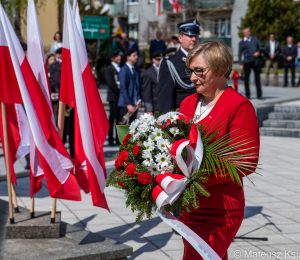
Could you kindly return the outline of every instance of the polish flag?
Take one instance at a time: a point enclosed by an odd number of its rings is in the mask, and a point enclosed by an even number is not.
[[[5,106],[6,113],[7,127],[8,138],[9,150],[9,154],[11,174],[11,182],[17,184],[16,178],[13,165],[15,161],[23,157],[29,153],[30,146],[29,140],[29,136],[30,130],[28,120],[22,105],[20,104],[11,104],[7,103]],[[0,135],[2,143],[4,156],[5,156],[4,141],[4,136],[2,124],[2,112],[0,106]],[[6,75],[0,76],[1,87],[6,88],[6,86],[3,81]],[[7,59],[7,64],[11,65],[11,61]],[[2,67],[0,64],[0,68]],[[18,85],[15,86],[18,87]]]
[[[71,10],[69,2],[65,0],[64,15],[64,29],[63,44],[62,73],[60,93],[60,100],[75,108],[75,175],[78,182],[81,187],[86,193],[91,192],[93,205],[108,209],[108,207],[104,193],[107,176],[103,151],[103,147],[107,134],[109,126],[106,114],[88,61],[82,30],[79,13],[79,9],[77,9],[74,16]]]
[[[9,21],[1,4],[0,5],[0,41],[1,49],[5,50],[7,60],[11,60],[12,64],[10,74],[14,76],[19,87],[19,93],[23,100],[34,142],[37,148],[38,155],[46,180],[51,197],[65,199],[80,201],[81,197],[80,190],[77,184],[75,177],[71,172],[73,168],[73,163],[64,146],[51,120],[52,116],[51,110],[45,97],[44,93],[39,84],[28,62],[18,39]]]
[[[178,13],[183,10],[182,6],[181,6],[179,1],[177,0],[169,0],[169,2],[171,5],[173,9],[174,14],[175,13]]]
[[[156,0],[156,16],[160,16],[161,14],[162,0]]]

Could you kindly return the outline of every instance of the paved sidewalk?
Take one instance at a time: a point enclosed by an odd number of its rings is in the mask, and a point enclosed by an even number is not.
[[[300,139],[271,137],[261,136],[261,156],[260,163],[263,170],[259,170],[262,176],[252,174],[250,176],[255,186],[245,179],[246,214],[243,223],[238,233],[239,236],[254,237],[267,237],[269,241],[245,240],[236,239],[232,244],[229,250],[229,259],[263,259],[267,257],[255,257],[254,252],[282,252],[282,256],[271,259],[291,259],[283,255],[284,250],[300,251],[300,223],[299,219],[300,211],[299,190],[300,174],[298,165],[300,156]],[[77,202],[58,200],[57,209],[62,211],[62,220],[66,222],[124,243],[133,247],[134,255],[128,259],[157,259],[161,260],[170,259],[178,260],[182,258],[183,248],[181,237],[172,233],[171,228],[162,222],[155,213],[152,220],[144,220],[140,224],[135,223],[135,214],[125,207],[125,200],[123,192],[114,188],[107,188],[106,195],[111,213],[97,207],[93,207],[90,195],[82,194],[82,202]],[[20,206],[30,208],[29,187],[29,178],[20,178],[16,189]],[[36,210],[51,210],[52,200],[45,185],[36,196],[35,202]],[[0,186],[0,199],[8,201],[6,181],[1,181]],[[107,162],[108,169],[113,169],[113,162]],[[234,254],[238,255],[240,251],[242,257],[236,258]]]

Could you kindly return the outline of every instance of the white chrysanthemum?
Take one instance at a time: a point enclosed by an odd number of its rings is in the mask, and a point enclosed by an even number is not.
[[[130,131],[129,132],[130,134],[134,134],[137,127],[140,123],[138,119],[137,119],[135,120],[131,123],[131,124],[129,128]]]
[[[154,150],[155,145],[153,141],[151,140],[147,140],[149,141],[146,141],[142,144],[144,145],[146,150],[150,151]]]
[[[147,158],[147,159],[143,161],[143,164],[148,167],[151,167],[154,163],[153,159]]]
[[[156,137],[156,134],[155,136],[152,132],[148,137],[148,141],[150,142],[154,142]]]
[[[145,113],[141,115],[140,118],[141,121],[145,121],[149,122],[155,118],[151,115],[147,113]]]
[[[175,135],[179,134],[179,129],[176,127],[171,127],[169,131],[175,136]]]
[[[138,126],[138,131],[142,133],[144,133],[148,131],[149,131],[148,125],[145,123],[143,123]]]
[[[153,135],[155,135],[155,140],[158,140],[162,138],[162,133],[161,129],[155,128],[153,131]]]
[[[159,169],[162,174],[169,173],[173,173],[173,169],[174,171],[173,166],[174,165],[170,165],[162,167]]]
[[[177,114],[173,114],[169,116],[169,118],[171,122],[172,123],[173,123],[178,119],[178,115]]]
[[[137,133],[133,135],[133,141],[135,141],[139,139],[141,135],[140,132],[137,132]]]
[[[160,169],[159,165],[153,163],[151,166],[148,166],[148,171],[152,174],[156,176],[157,175],[161,173],[160,170]]]
[[[158,165],[168,166],[168,165],[171,161],[171,157],[169,156],[165,153],[160,153],[156,155],[155,158]]]
[[[165,139],[159,139],[157,142],[157,146],[159,149],[160,150],[166,152],[168,152],[168,147],[170,150],[171,146],[171,145],[169,141]]]

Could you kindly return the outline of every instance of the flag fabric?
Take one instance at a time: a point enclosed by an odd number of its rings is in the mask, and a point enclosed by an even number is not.
[[[46,180],[51,197],[78,201],[81,200],[80,190],[77,184],[75,177],[71,172],[73,168],[73,163],[62,142],[51,120],[52,115],[50,107],[44,104],[48,103],[42,90],[25,56],[24,52],[18,39],[1,4],[0,5],[0,42],[1,48],[6,48],[7,59],[11,59],[12,65],[10,74],[15,76],[24,104],[33,138],[36,146],[38,155]]]
[[[161,12],[162,0],[156,0],[156,16],[160,16],[161,14]]]
[[[71,106],[75,107],[75,175],[78,182],[81,187],[86,193],[91,192],[93,205],[108,209],[104,191],[107,176],[103,151],[103,147],[107,134],[109,126],[106,114],[88,61],[82,30],[81,23],[78,23],[80,17],[78,8],[73,16],[69,2],[65,0],[64,13],[64,31],[63,40],[62,73],[60,96],[60,100]]]
[[[11,104],[7,103],[5,106],[6,113],[7,127],[8,140],[9,148],[9,153],[11,176],[11,182],[17,184],[16,178],[13,165],[15,161],[23,157],[29,153],[29,134],[30,132],[28,120],[22,105],[20,104]],[[0,126],[1,124],[0,135],[3,149],[4,157],[6,157],[4,145],[4,136],[2,122],[2,112],[0,106]],[[4,89],[7,86],[2,85]]]
[[[169,0],[169,2],[171,5],[173,9],[174,14],[175,13],[178,13],[183,10],[182,6],[181,6],[179,1],[177,0]]]

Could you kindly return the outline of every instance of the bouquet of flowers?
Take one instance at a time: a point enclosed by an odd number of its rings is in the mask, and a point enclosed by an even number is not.
[[[239,174],[244,174],[243,170],[255,171],[255,167],[245,159],[257,157],[259,155],[244,151],[253,149],[242,147],[252,141],[248,139],[241,141],[240,137],[246,134],[241,131],[235,131],[214,141],[213,140],[225,123],[215,122],[208,126],[196,124],[190,119],[177,112],[171,112],[162,116],[143,114],[129,126],[117,126],[120,143],[120,152],[115,163],[115,168],[109,175],[106,186],[110,185],[124,190],[127,198],[126,207],[131,206],[132,211],[138,211],[136,222],[141,221],[144,216],[150,219],[155,209],[163,207],[166,212],[170,212],[175,207],[181,215],[183,206],[189,213],[192,207],[196,209],[200,208],[199,195],[207,197],[210,195],[203,185],[209,181],[209,176],[213,174],[223,177],[228,172],[232,180],[242,185]],[[239,152],[240,148],[244,153]]]

